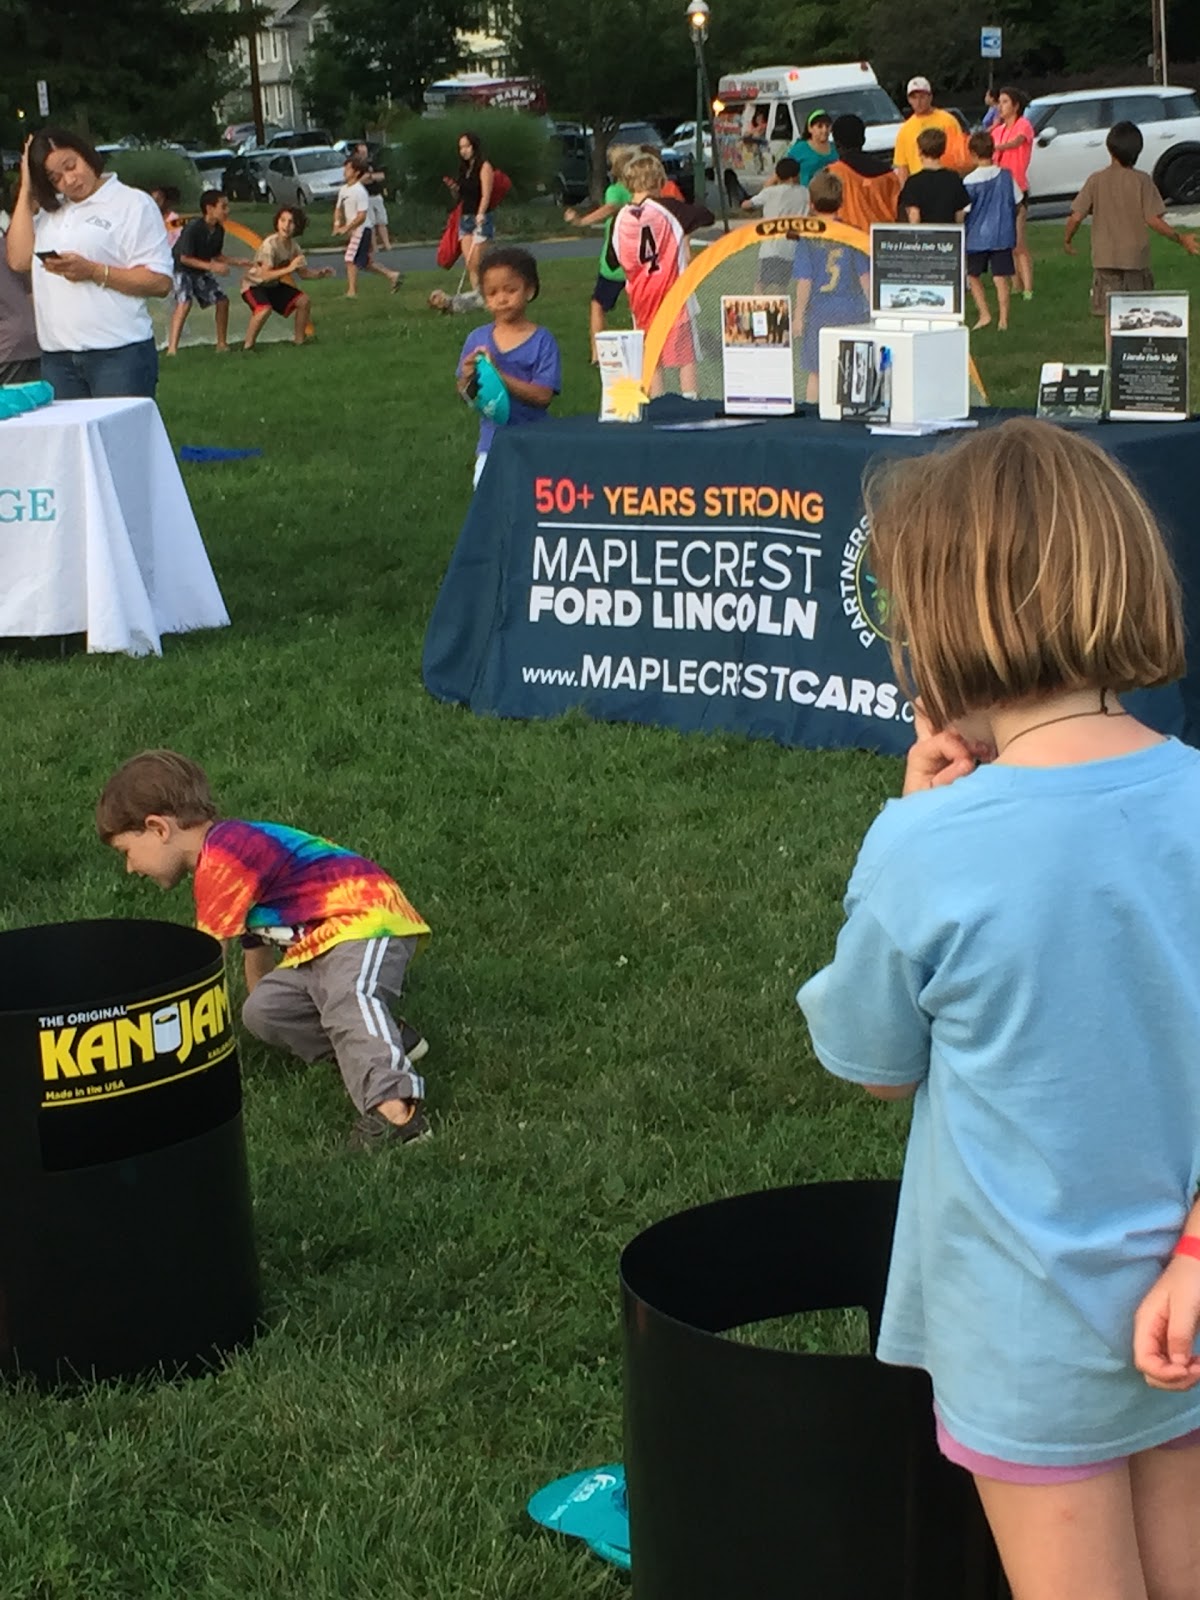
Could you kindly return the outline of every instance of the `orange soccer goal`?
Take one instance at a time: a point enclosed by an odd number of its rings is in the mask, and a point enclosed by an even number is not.
[[[832,218],[814,215],[766,219],[734,229],[698,253],[667,295],[646,333],[641,388],[645,396],[680,390],[680,354],[694,357],[696,392],[701,399],[719,400],[723,394],[722,341],[722,298],[765,294],[784,295],[795,306],[793,271],[798,262],[812,285],[800,335],[792,341],[797,396],[804,397],[808,373],[816,371],[817,334],[820,327],[867,321],[870,236]],[[970,372],[977,399],[987,401],[973,361]]]

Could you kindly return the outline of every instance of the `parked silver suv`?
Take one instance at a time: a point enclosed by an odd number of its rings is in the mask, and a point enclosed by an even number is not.
[[[1031,102],[1027,112],[1036,136],[1028,174],[1031,200],[1073,199],[1091,172],[1109,163],[1105,142],[1108,130],[1122,120],[1137,124],[1146,142],[1137,166],[1150,174],[1168,204],[1200,204],[1200,98],[1195,91],[1179,87],[1144,85],[1135,87],[1082,91],[1042,97]]]

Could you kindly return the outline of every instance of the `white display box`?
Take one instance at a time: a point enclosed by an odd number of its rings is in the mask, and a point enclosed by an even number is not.
[[[967,419],[970,408],[970,369],[969,332],[963,324],[882,326],[878,321],[870,324],[840,328],[822,328],[819,333],[819,414],[823,420],[842,420],[837,392],[839,343],[844,339],[868,341],[892,351],[891,423],[902,424]]]

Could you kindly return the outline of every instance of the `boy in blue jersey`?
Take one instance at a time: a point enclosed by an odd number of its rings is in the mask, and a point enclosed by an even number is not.
[[[1017,209],[1024,197],[1012,173],[995,165],[991,136],[981,131],[972,134],[967,144],[976,168],[963,179],[971,203],[967,213],[965,234],[967,283],[978,312],[977,330],[991,325],[992,317],[982,282],[983,273],[990,270],[996,288],[998,307],[998,329],[1007,331],[1012,281],[1015,272],[1014,253],[1017,236]]]
[[[795,286],[794,333],[800,344],[799,363],[807,374],[806,401],[814,405],[818,400],[819,336],[822,327],[842,327],[865,323],[869,317],[869,260],[865,253],[839,243],[828,243],[817,237],[797,243],[792,275]],[[814,175],[809,186],[811,212],[837,221],[844,188],[838,176],[824,169]]]

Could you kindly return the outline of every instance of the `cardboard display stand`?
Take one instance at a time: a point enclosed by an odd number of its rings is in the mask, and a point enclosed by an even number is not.
[[[1108,368],[1103,365],[1072,365],[1059,362],[1047,362],[1042,365],[1038,389],[1037,417],[1051,421],[1098,422],[1102,420],[1105,410]]]
[[[967,419],[970,407],[970,346],[965,321],[965,232],[961,226],[909,226],[876,224],[871,227],[870,324],[856,327],[820,330],[819,408],[822,419],[870,421],[906,425]],[[847,382],[847,365],[852,374],[856,364],[874,370],[876,382],[862,385]],[[875,391],[868,401],[859,398],[858,387]],[[869,346],[871,352],[858,359],[854,352]]]
[[[721,300],[722,354],[724,409],[728,415],[765,416],[792,415],[795,409],[795,382],[790,299],[787,294],[725,295]]]

